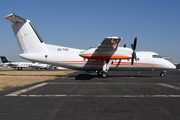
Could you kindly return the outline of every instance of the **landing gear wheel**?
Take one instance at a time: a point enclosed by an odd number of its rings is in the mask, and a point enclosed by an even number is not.
[[[99,77],[100,76],[102,75],[102,72],[99,71],[97,72]]]
[[[162,77],[165,77],[165,73],[160,73],[161,78]]]
[[[107,78],[108,74],[106,72],[102,72],[101,75],[103,78]]]

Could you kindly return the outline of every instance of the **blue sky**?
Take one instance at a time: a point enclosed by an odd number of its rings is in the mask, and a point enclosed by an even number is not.
[[[1,0],[0,9],[1,7],[0,16],[0,44],[0,55],[4,55],[11,59],[21,61],[25,61],[19,57],[20,51],[13,32],[11,27],[12,23],[3,18],[7,15],[13,13],[23,18],[31,20],[31,21],[45,43],[64,46],[69,47],[83,49],[87,49],[90,47],[96,47],[102,42],[105,37],[116,36],[124,38],[121,42],[120,46],[122,46],[126,43],[128,48],[133,41],[136,36],[138,38],[137,51],[152,51],[157,53],[163,56],[172,56],[175,63],[180,63],[180,0],[63,0],[32,0],[28,1],[22,0]]]

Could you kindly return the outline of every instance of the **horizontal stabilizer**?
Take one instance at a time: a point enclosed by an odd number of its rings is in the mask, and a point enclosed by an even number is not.
[[[13,13],[11,14],[6,16],[5,18],[11,22],[14,23],[21,23],[26,22],[26,20],[18,16]]]

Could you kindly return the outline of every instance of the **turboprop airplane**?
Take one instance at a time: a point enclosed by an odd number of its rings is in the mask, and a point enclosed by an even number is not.
[[[36,69],[44,69],[49,67],[49,65],[45,64],[36,63],[28,62],[23,62],[9,61],[7,57],[3,56],[0,56],[1,60],[2,60],[3,66],[9,66],[17,70],[22,70],[24,68],[30,67]]]
[[[105,79],[108,75],[108,71],[130,71],[134,70],[139,71],[162,71],[159,76],[165,76],[166,72],[163,70],[173,69],[177,68],[173,64],[166,60],[160,57],[157,53],[151,52],[136,52],[137,37],[134,41],[134,44],[130,44],[132,48],[126,48],[126,44],[124,47],[118,47],[122,39],[121,37],[109,37],[105,38],[101,44],[96,48],[91,48],[87,50],[77,49],[67,47],[45,44],[42,39],[29,20],[24,19],[18,16],[13,13],[5,17],[6,19],[13,23],[12,28],[21,51],[20,57],[33,62],[38,62],[43,63],[50,64],[54,66],[58,66],[77,70],[92,71],[97,71],[99,76],[100,75]]]

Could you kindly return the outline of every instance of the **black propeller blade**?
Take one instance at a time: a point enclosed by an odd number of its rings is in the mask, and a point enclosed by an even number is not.
[[[136,48],[137,41],[137,37],[135,37],[134,42],[134,49],[133,50],[137,49]]]
[[[132,54],[131,63],[132,66],[134,62],[134,54]]]
[[[131,44],[131,47],[133,51],[132,55],[131,64],[132,66],[134,62],[134,58],[136,60],[137,59],[136,55],[136,51],[134,50],[136,50],[137,38],[138,37],[135,37],[134,42],[134,44]]]

